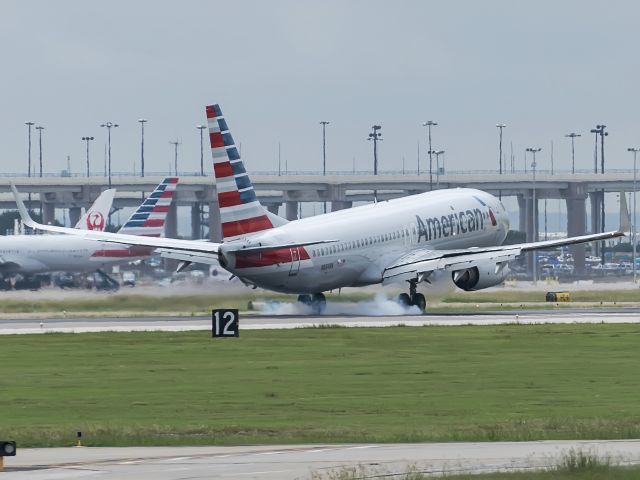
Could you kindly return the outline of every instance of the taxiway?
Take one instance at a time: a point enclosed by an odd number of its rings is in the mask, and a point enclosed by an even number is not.
[[[628,465],[640,463],[640,440],[615,441],[550,441],[528,442],[393,444],[310,445],[218,447],[191,447],[69,448],[23,449],[18,451],[18,456],[7,459],[5,473],[1,476],[7,480],[20,479],[39,480],[99,478],[154,480],[238,478],[272,480],[305,479],[311,478],[312,473],[325,479],[328,474],[350,468],[364,468],[368,474],[399,474],[414,471],[429,474],[502,471],[551,468],[556,465],[572,450]]]
[[[439,314],[370,316],[360,315],[279,315],[249,314],[241,315],[241,330],[272,329],[286,329],[334,325],[346,327],[389,327],[401,324],[405,326],[448,326],[475,325],[569,323],[640,323],[640,308],[564,309],[553,310],[528,310]],[[15,319],[0,319],[0,334],[32,334],[52,332],[81,333],[113,331],[122,332],[149,331],[188,331],[209,330],[211,326],[211,317],[183,317],[146,316],[142,317],[94,317]]]

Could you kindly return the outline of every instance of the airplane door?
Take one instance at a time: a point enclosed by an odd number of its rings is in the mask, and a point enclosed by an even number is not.
[[[289,274],[289,276],[295,276],[298,274],[300,267],[300,262],[299,247],[295,247],[290,249],[291,255],[291,266]]]

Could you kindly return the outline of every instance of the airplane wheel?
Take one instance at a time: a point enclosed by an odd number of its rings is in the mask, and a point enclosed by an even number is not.
[[[399,295],[397,300],[398,304],[399,304],[404,307],[412,305],[411,304],[411,298],[408,293],[403,293]]]
[[[299,295],[297,301],[302,304],[305,305],[311,305],[312,302],[311,297],[310,295],[302,294],[303,295]]]
[[[418,307],[420,309],[421,313],[424,313],[426,309],[426,300],[423,294],[419,293],[415,293],[412,299],[411,304]]]
[[[315,313],[319,314],[324,312],[326,308],[326,299],[323,293],[318,293],[313,295],[311,298],[311,305]]]

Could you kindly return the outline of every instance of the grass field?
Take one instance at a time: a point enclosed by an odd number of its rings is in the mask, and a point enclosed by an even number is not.
[[[326,328],[243,332],[239,339],[212,340],[206,332],[66,334],[0,336],[0,400],[0,438],[14,438],[23,446],[70,445],[80,430],[87,445],[236,444],[310,442],[398,442],[476,440],[521,440],[574,438],[636,438],[640,436],[639,325],[600,325],[387,328],[369,329]]]
[[[437,474],[436,478],[443,478],[447,480],[613,480],[640,480],[640,467],[636,466],[629,467],[604,464],[597,464],[579,468],[568,468],[561,466],[539,471],[532,471],[474,474]],[[428,480],[434,478],[434,473],[425,474],[418,471],[399,475],[386,475],[382,472],[355,468],[351,469],[347,468],[343,470],[326,475],[318,474],[312,474],[309,480],[352,480],[373,479],[416,480]]]
[[[532,471],[501,473],[473,474],[456,475],[452,474],[439,475],[435,478],[443,478],[447,480],[613,480],[640,480],[640,467],[632,467],[601,465],[591,467],[575,469],[559,468],[553,468],[543,471]],[[327,475],[312,475],[309,480],[361,480],[365,478],[404,480],[425,480],[434,479],[433,474],[423,474],[419,472],[415,472],[404,475],[386,475],[356,468],[357,469],[347,469]]]
[[[71,298],[56,300],[44,298],[28,299],[0,299],[0,313],[59,313],[64,312],[68,315],[81,314],[129,314],[178,313],[188,315],[202,315],[208,313],[211,309],[220,307],[246,309],[249,301],[268,300],[294,302],[297,298],[293,295],[280,295],[275,293],[251,291],[247,289],[233,293],[165,296],[151,296],[135,294],[124,294],[97,296],[91,294],[85,298]],[[430,312],[471,311],[486,308],[493,310],[506,309],[519,309],[521,304],[525,304],[523,308],[556,308],[556,303],[546,303],[544,292],[527,291],[491,290],[479,292],[456,292],[445,297],[436,299],[437,304],[430,304],[428,308]],[[640,293],[636,290],[607,290],[606,292],[585,290],[570,293],[573,302],[585,302],[597,306],[603,300],[606,306],[611,306],[613,302],[640,302]],[[375,294],[354,292],[340,294],[336,292],[328,295],[328,302],[350,302],[371,301]],[[574,303],[560,303],[560,307],[572,307]],[[529,302],[538,302],[534,306]],[[389,292],[389,299],[394,296]],[[551,290],[559,290],[550,286]]]

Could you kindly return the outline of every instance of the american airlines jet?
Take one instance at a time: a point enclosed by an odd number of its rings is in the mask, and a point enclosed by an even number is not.
[[[56,271],[73,272],[87,272],[99,270],[107,266],[128,262],[149,256],[152,252],[151,248],[143,246],[124,246],[83,238],[75,238],[65,235],[16,235],[0,237],[0,274],[3,279],[19,274],[27,276]],[[121,228],[118,233],[134,236],[159,237],[163,231],[166,216],[176,188],[178,177],[167,177],[158,185],[154,191],[138,208]],[[109,193],[100,198],[99,209],[89,209],[78,223],[79,228],[85,228],[77,231],[98,232],[104,229],[115,190],[104,191]],[[108,200],[108,206],[105,211],[105,204]]]
[[[259,202],[219,105],[206,106],[212,157],[224,239],[221,244],[202,240],[150,239],[128,235],[85,231],[37,224],[31,219],[13,187],[23,220],[30,227],[82,237],[134,246],[156,247],[163,256],[181,260],[184,266],[192,262],[219,263],[246,284],[280,292],[298,294],[299,301],[311,305],[315,311],[323,311],[326,301],[323,292],[333,289],[399,282],[407,286],[407,292],[400,295],[399,301],[425,310],[425,296],[417,291],[418,284],[431,282],[436,276],[449,275],[455,286],[467,291],[483,289],[501,283],[508,274],[507,263],[523,253],[539,249],[614,238],[625,234],[621,230],[563,239],[502,246],[509,227],[507,214],[501,202],[491,194],[473,189],[438,190],[325,214],[289,222],[268,212]]]

